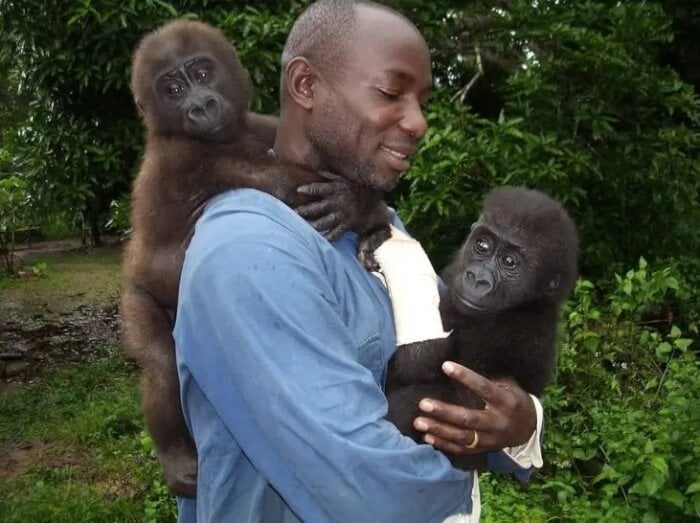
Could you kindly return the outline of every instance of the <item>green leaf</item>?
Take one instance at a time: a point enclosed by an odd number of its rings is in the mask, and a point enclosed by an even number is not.
[[[655,353],[658,358],[663,359],[665,355],[666,355],[671,352],[672,348],[672,346],[667,342],[663,342],[659,344],[658,345]]]
[[[662,494],[662,498],[672,504],[682,509],[684,505],[684,498],[682,494],[678,490],[672,489],[666,489]]]
[[[685,493],[687,494],[691,494],[695,493],[700,492],[700,481],[697,481],[693,483],[686,489]]]
[[[679,288],[679,284],[676,278],[672,277],[668,277],[667,279],[666,277],[665,283],[667,287],[674,290],[678,290]]]
[[[676,347],[683,352],[686,352],[687,350],[693,342],[693,340],[684,338],[679,338],[674,341],[674,346]]]
[[[666,460],[659,456],[652,457],[651,463],[652,467],[662,474],[665,477],[667,477],[669,473],[669,469]]]

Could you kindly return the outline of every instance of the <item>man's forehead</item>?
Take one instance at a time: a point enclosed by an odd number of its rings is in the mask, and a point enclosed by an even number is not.
[[[372,40],[382,41],[380,40],[391,41],[402,39],[425,43],[424,38],[415,26],[407,19],[401,15],[388,9],[375,6],[360,5],[356,7],[356,26],[355,30],[358,37],[372,37]]]
[[[429,88],[431,72],[428,46],[421,34],[410,22],[398,15],[380,8],[363,6],[358,12],[357,27],[348,55],[352,62],[352,68],[369,70],[373,76],[379,74],[405,81],[426,81]]]

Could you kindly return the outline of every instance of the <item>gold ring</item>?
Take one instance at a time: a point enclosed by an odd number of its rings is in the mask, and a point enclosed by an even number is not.
[[[479,443],[479,436],[477,431],[475,429],[474,432],[474,439],[471,444],[467,445],[466,444],[466,448],[471,449],[473,449],[477,447]]]

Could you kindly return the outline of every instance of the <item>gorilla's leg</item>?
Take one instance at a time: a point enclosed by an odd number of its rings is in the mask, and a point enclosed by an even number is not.
[[[174,343],[172,337],[172,321],[169,314],[146,292],[131,285],[122,294],[121,312],[124,329],[124,342],[127,353],[137,361],[142,370],[142,406],[148,431],[153,439],[164,472],[166,483],[172,492],[180,496],[194,497],[196,493],[197,469],[197,458],[195,446],[187,428],[181,409]]]

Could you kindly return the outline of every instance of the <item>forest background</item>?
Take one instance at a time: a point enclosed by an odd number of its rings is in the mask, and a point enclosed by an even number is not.
[[[439,268],[470,228],[486,190],[497,185],[525,185],[543,190],[562,201],[575,219],[581,236],[580,280],[562,318],[557,377],[543,397],[546,410],[545,466],[525,488],[509,478],[488,474],[483,479],[485,521],[683,521],[700,517],[700,377],[698,366],[700,207],[700,3],[681,0],[617,1],[599,0],[399,1],[388,2],[416,23],[431,46],[435,89],[427,113],[430,129],[411,168],[391,201]],[[197,18],[221,28],[233,42],[257,89],[252,110],[277,113],[280,53],[289,27],[306,2],[273,0],[251,2],[221,1],[0,0],[0,252],[6,273],[19,272],[13,252],[22,233],[53,240],[79,236],[93,248],[128,235],[129,191],[143,146],[143,132],[128,88],[131,53],[141,36],[175,16]],[[140,441],[133,452],[146,457],[148,472],[133,475],[127,496],[124,519],[168,520],[174,508],[160,481],[140,419],[112,436]],[[0,494],[0,507],[17,520],[32,520],[32,494],[20,506]],[[19,438],[14,422],[0,422],[0,448]],[[16,486],[41,481],[40,493],[66,478],[10,478]],[[26,397],[19,393],[0,399],[1,409],[22,409]],[[79,518],[49,495],[53,517]],[[27,284],[16,276],[3,276],[7,289]],[[107,365],[134,370],[111,358]]]

